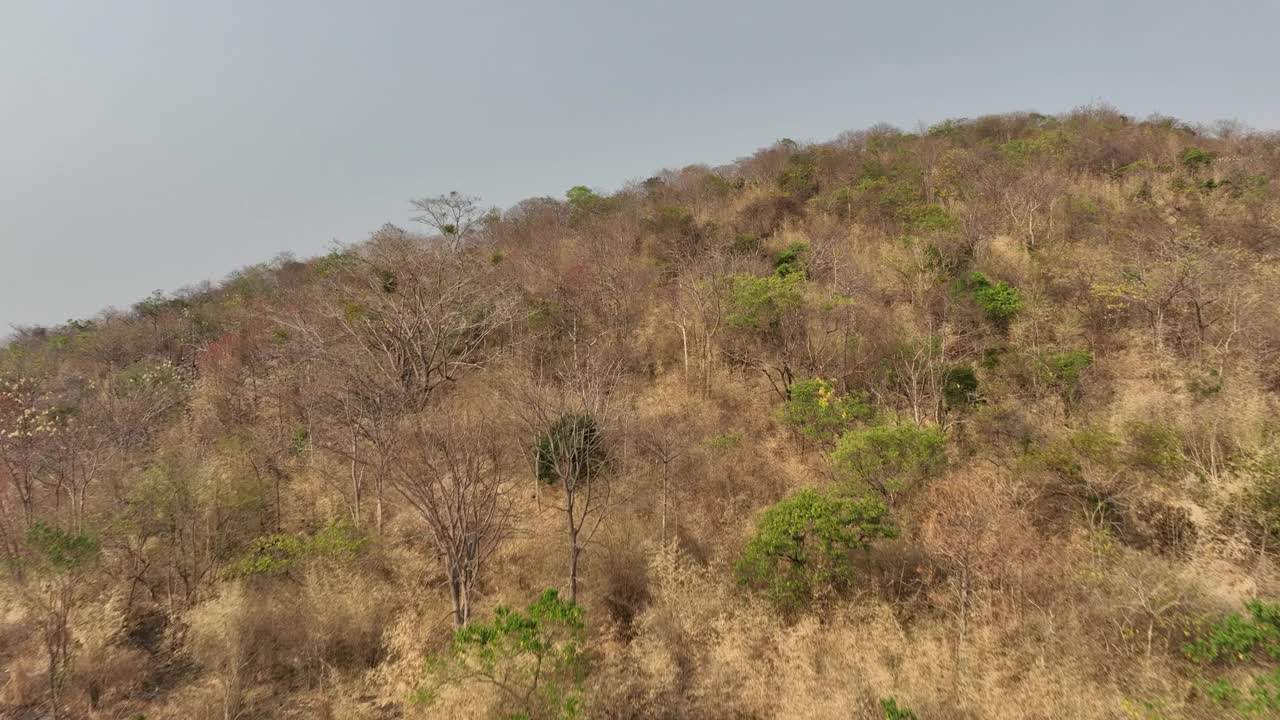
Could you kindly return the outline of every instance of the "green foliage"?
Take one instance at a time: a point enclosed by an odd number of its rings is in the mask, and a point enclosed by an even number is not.
[[[949,407],[956,408],[972,404],[976,401],[979,382],[973,367],[968,365],[957,365],[948,369],[944,378],[943,391],[944,399]]]
[[[930,137],[948,138],[957,136],[963,132],[967,121],[956,119],[948,119],[927,128],[926,134]]]
[[[326,255],[321,257],[314,261],[313,268],[315,275],[321,278],[333,277],[343,272],[354,264],[354,258],[346,252],[335,250]]]
[[[1247,482],[1247,486],[1237,497],[1234,512],[1250,530],[1251,540],[1259,547],[1280,547],[1280,451],[1271,449],[1266,451],[1247,453],[1237,463],[1238,472]]]
[[[820,441],[831,441],[855,422],[870,419],[874,413],[873,408],[860,398],[837,395],[832,382],[819,378],[809,378],[796,381],[791,384],[788,398],[784,404],[782,414],[783,422],[808,439]]]
[[[1165,423],[1152,420],[1129,420],[1124,426],[1127,449],[1127,462],[1137,467],[1161,473],[1171,472],[1179,468],[1183,461],[1181,440],[1176,432]]]
[[[376,269],[373,274],[374,276],[374,285],[385,294],[394,294],[398,287],[398,279],[395,273],[389,269]],[[441,226],[445,228],[450,226]]]
[[[804,268],[804,260],[810,249],[807,243],[797,241],[792,243],[777,255],[774,263],[775,275],[779,277],[784,278],[794,273],[803,272]]]
[[[858,182],[854,187],[856,203],[874,218],[886,221],[903,219],[903,213],[918,201],[919,193],[908,183],[886,177],[869,177]]]
[[[840,438],[831,459],[837,472],[845,480],[865,485],[890,501],[898,494],[931,477],[946,465],[945,447],[946,437],[938,427],[924,427],[909,422],[896,425],[874,427],[847,432]]]
[[[589,481],[605,466],[606,455],[602,434],[595,419],[589,415],[570,415],[561,416],[547,431],[538,436],[534,447],[536,471],[539,480],[552,485],[561,482],[571,485]]]
[[[80,569],[97,559],[101,548],[97,539],[84,533],[71,533],[48,525],[41,521],[36,521],[29,529],[26,537],[28,546],[37,553],[41,561],[55,571],[64,572]]]
[[[1077,349],[1048,355],[1046,362],[1048,379],[1051,384],[1055,386],[1062,397],[1064,403],[1070,404],[1079,398],[1079,392],[1080,382],[1085,370],[1093,364],[1093,356],[1090,351],[1083,349]]]
[[[583,608],[560,598],[556,590],[548,589],[523,612],[504,605],[496,607],[493,620],[486,622],[474,622],[457,630],[446,654],[428,659],[425,682],[414,695],[414,701],[429,706],[435,699],[441,686],[471,682],[489,683],[502,693],[501,711],[503,717],[513,719],[567,719],[579,717],[582,709],[583,681],[589,666],[582,647],[586,635]]]
[[[806,489],[768,508],[758,520],[755,535],[745,548],[736,568],[738,583],[763,593],[781,607],[795,608],[807,601],[819,587],[845,587],[852,579],[851,551],[867,548],[875,539],[895,537],[897,531],[887,517],[887,508],[878,498],[828,494]]]
[[[1193,660],[1200,663],[1229,662],[1241,662],[1253,659],[1253,655],[1260,652],[1280,661],[1280,604],[1270,603],[1255,599],[1245,603],[1250,616],[1232,613],[1212,625],[1206,635],[1184,646],[1184,653]]]
[[[760,246],[760,237],[752,233],[739,233],[734,236],[729,248],[730,252],[737,255],[749,255],[758,251]]]
[[[762,330],[779,328],[786,314],[802,306],[805,275],[801,270],[782,276],[759,277],[745,274],[733,275],[727,278],[729,301],[728,324],[734,327]]]
[[[309,538],[305,535],[282,533],[266,535],[254,539],[247,550],[229,564],[224,573],[229,577],[279,576],[283,575],[310,558],[326,558],[341,561],[354,559],[365,543],[346,523],[331,523]]]
[[[683,207],[671,205],[665,205],[655,209],[653,213],[644,220],[645,227],[656,235],[687,240],[697,239],[701,234],[696,221],[691,211]]]
[[[606,210],[608,206],[608,200],[586,186],[579,185],[569,189],[566,193],[571,212],[570,216],[572,221],[577,222],[584,221]]]
[[[1059,130],[1054,130],[1039,133],[1033,137],[1012,140],[999,146],[1000,151],[1013,162],[1021,162],[1040,155],[1052,154],[1061,151],[1068,143],[1066,136]]]
[[[1195,147],[1191,147],[1184,151],[1180,157],[1179,160],[1184,167],[1190,170],[1196,170],[1207,167],[1212,164],[1216,157],[1214,153]]]
[[[707,193],[713,196],[720,197],[724,197],[739,191],[745,187],[745,182],[743,178],[730,178],[715,174],[707,175],[703,182],[703,186]]]
[[[291,534],[273,534],[255,538],[252,542],[248,550],[233,562],[226,570],[227,575],[233,577],[245,577],[261,575],[281,575],[286,573],[305,558],[307,550],[306,538]]]
[[[905,706],[900,706],[894,697],[880,698],[880,706],[884,716],[884,720],[917,720],[917,715],[911,710]]]
[[[779,176],[779,186],[782,191],[799,200],[806,200],[817,194],[819,190],[813,152],[799,152],[794,154],[788,159]]]
[[[529,299],[526,320],[531,330],[541,330],[553,324],[560,316],[562,312],[561,307],[554,299],[538,298]]]
[[[968,279],[968,287],[975,301],[990,321],[1001,326],[1005,325],[1023,309],[1024,305],[1019,291],[1002,280],[992,284],[982,273],[973,272]]]
[[[1217,667],[1280,661],[1280,604],[1255,599],[1246,603],[1248,617],[1233,613],[1212,624],[1202,636],[1184,645],[1183,652],[1187,657],[1205,669]],[[1233,708],[1243,715],[1273,715],[1280,707],[1280,667],[1274,667],[1269,671],[1255,676],[1247,694],[1225,678],[1203,682],[1207,695],[1220,706]]]
[[[710,438],[707,442],[708,446],[712,449],[721,451],[734,449],[740,445],[742,441],[742,437],[741,433],[721,433]]]
[[[117,397],[127,397],[144,388],[169,387],[177,386],[179,379],[177,368],[171,363],[167,361],[143,361],[134,364],[117,372],[112,379],[112,389]]]
[[[1074,386],[1078,383],[1085,369],[1092,365],[1093,356],[1090,351],[1083,349],[1078,349],[1049,355],[1047,363],[1052,381],[1064,386]]]
[[[361,537],[350,524],[343,521],[328,524],[313,535],[308,543],[307,552],[310,557],[320,557],[340,561],[349,561],[355,559],[364,547],[366,542],[365,538]]]
[[[290,439],[290,450],[296,456],[302,456],[306,451],[310,444],[310,435],[308,429],[304,426],[298,426],[292,433]]]
[[[899,213],[900,218],[912,231],[925,233],[946,231],[958,227],[958,221],[939,205],[930,204],[928,205],[916,205],[903,208]]]
[[[1067,479],[1080,481],[1083,477],[1085,463],[1107,466],[1116,464],[1118,451],[1122,445],[1121,438],[1103,427],[1089,426],[1079,430],[1061,435],[1040,450],[1031,454],[1028,459],[1034,465],[1046,468]]]

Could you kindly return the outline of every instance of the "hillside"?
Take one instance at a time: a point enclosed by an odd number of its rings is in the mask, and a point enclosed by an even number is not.
[[[379,228],[367,241],[306,261],[284,256],[211,285],[147,298],[126,311],[15,333],[0,353],[0,718],[1218,718],[1280,715],[1280,136],[1088,108],[1055,117],[1023,113],[950,121],[912,133],[882,126],[811,145],[784,140],[726,167],[686,166],[607,194],[582,186],[499,211],[459,192],[414,201],[416,223]]]

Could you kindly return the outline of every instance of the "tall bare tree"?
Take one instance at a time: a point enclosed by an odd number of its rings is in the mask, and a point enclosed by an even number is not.
[[[483,366],[498,344],[495,337],[508,326],[516,304],[514,296],[489,268],[466,263],[459,257],[397,229],[384,229],[361,250],[336,255],[331,280],[323,289],[317,310],[279,319],[284,326],[299,333],[317,370],[318,409],[347,429],[323,446],[352,464],[352,484],[358,506],[364,481],[360,466],[370,468],[375,492],[375,524],[382,531],[385,481],[398,439],[401,420],[426,408],[437,388],[467,371]]]
[[[484,216],[479,197],[465,195],[455,190],[443,195],[413,199],[409,202],[420,214],[412,218],[432,228],[442,236],[451,250],[456,250],[463,246],[473,234],[477,224]]]
[[[390,474],[391,482],[425,525],[432,549],[442,564],[448,581],[455,627],[461,627],[469,621],[471,601],[482,569],[511,531],[512,509],[506,464],[493,427],[488,421],[472,419],[458,412],[447,411],[415,416],[407,425],[405,435]]]

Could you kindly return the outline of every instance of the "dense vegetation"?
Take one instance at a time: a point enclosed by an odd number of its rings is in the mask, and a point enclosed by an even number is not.
[[[423,234],[387,224],[365,241],[304,262],[286,256],[211,285],[147,298],[128,311],[16,332],[0,353],[0,716],[80,718],[299,717],[741,718],[1202,718],[1266,716],[1280,712],[1280,263],[1280,138],[1223,125],[1210,129],[1090,107],[1059,117],[1019,114],[950,121],[913,134],[882,126],[811,146],[784,140],[728,167],[689,166],[605,195],[584,186],[497,212],[458,192],[415,201]]]

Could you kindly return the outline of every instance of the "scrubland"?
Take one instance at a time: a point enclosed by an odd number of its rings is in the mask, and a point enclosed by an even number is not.
[[[0,718],[1218,718],[1280,715],[1280,137],[1223,124],[1208,128],[1089,106],[1058,117],[1019,113],[947,122],[910,133],[883,125],[815,145],[783,140],[726,167],[686,166],[607,193],[583,186],[497,211],[460,192],[414,200],[415,221],[314,259],[278,258],[225,279],[55,327],[19,328],[0,353]]]

